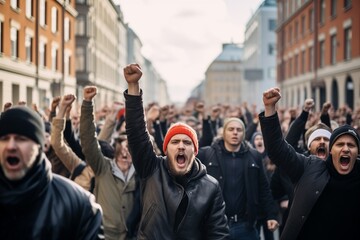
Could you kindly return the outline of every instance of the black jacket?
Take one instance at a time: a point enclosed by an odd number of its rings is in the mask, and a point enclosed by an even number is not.
[[[246,209],[247,219],[250,225],[253,225],[258,217],[260,212],[265,212],[267,220],[273,219],[278,220],[278,207],[272,197],[267,178],[263,166],[261,155],[256,150],[251,148],[246,144],[242,143],[239,153],[242,161],[246,161],[245,166],[247,166],[245,173],[245,183],[247,204]],[[217,140],[210,146],[200,148],[198,157],[206,167],[209,174],[218,180],[222,189],[224,189],[224,183],[226,180],[226,176],[224,173],[223,157],[224,151],[220,144],[224,144],[222,140]]]
[[[286,224],[281,236],[281,240],[290,240],[297,239],[304,225],[328,183],[334,175],[330,173],[331,154],[325,162],[313,155],[307,156],[296,152],[293,147],[286,142],[283,137],[277,113],[266,118],[262,112],[259,116],[265,145],[269,156],[274,163],[285,170],[293,183],[295,183],[295,190],[292,204]],[[344,234],[349,234],[341,228],[326,226],[321,227],[327,229],[343,236],[343,239],[347,239]],[[359,217],[354,217],[354,213],[348,212],[348,219],[354,219],[354,221],[359,221]],[[360,164],[357,162],[354,167],[354,171],[360,172]],[[332,212],[324,212],[324,218],[332,214]],[[348,202],[343,199],[340,203],[347,206]],[[335,226],[345,220],[340,218],[338,223],[334,222]],[[357,212],[358,206],[352,208]],[[352,189],[354,191],[360,192],[358,190]],[[342,195],[338,197],[342,200]],[[355,240],[360,235],[356,235]],[[335,199],[329,199],[331,202]],[[322,224],[320,221],[316,224]],[[328,209],[334,211],[335,209]]]
[[[142,201],[142,214],[137,239],[184,239],[188,240],[195,239],[227,239],[228,235],[228,228],[225,213],[225,205],[222,196],[219,184],[214,178],[206,174],[206,169],[197,158],[194,164],[197,166],[195,174],[189,179],[185,187],[176,182],[169,172],[167,158],[155,155],[145,124],[142,97],[129,95],[125,91],[126,119],[126,130],[128,138],[129,149],[132,156],[134,166],[140,178],[141,193]],[[177,211],[183,198],[187,199],[186,209],[183,217],[177,226],[175,222]]]
[[[0,238],[3,239],[61,239],[99,239],[103,233],[100,229],[101,225],[102,217],[100,205],[95,202],[95,197],[87,191],[84,190],[75,183],[61,176],[52,173],[50,163],[44,157],[27,173],[25,177],[16,184],[8,181],[0,169]]]

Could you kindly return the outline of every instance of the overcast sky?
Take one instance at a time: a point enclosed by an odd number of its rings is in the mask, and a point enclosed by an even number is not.
[[[242,43],[244,38],[245,25],[262,1],[260,0],[114,0],[115,3],[120,3],[124,16],[125,21],[136,33],[139,37],[143,45],[142,52],[145,57],[150,60],[167,84],[171,100],[175,102],[183,102],[189,97],[191,90],[201,82],[205,77],[205,72],[210,64],[222,51],[222,44],[231,42],[238,43]]]

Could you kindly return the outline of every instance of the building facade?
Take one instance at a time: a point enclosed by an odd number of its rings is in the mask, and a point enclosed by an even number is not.
[[[22,1],[0,1],[0,8],[0,104],[1,108],[6,102],[11,102],[16,105],[20,101],[25,101],[28,106],[36,104],[39,109],[47,108],[52,100],[53,96],[58,96],[64,93],[75,93],[76,86],[75,69],[75,40],[74,29],[77,12],[75,9],[75,1],[65,0],[67,1],[26,0]]]
[[[112,0],[97,1],[89,0],[76,0],[76,8],[78,12],[76,34],[76,57],[77,61],[76,68],[76,75],[78,87],[77,91],[78,99],[82,99],[82,92],[84,87],[88,85],[95,85],[98,89],[98,93],[96,97],[96,109],[106,106],[111,106],[113,101],[122,99],[122,93],[125,89],[121,88],[122,71],[119,71],[121,66],[120,59],[121,54],[126,54],[119,51],[125,48],[119,44],[121,35],[120,30],[124,31],[124,24],[118,7],[114,4]]]
[[[277,55],[277,82],[283,93],[281,104],[285,106],[301,106],[306,98],[314,98],[316,105],[316,109],[320,111],[322,104],[326,101],[330,101],[335,109],[347,105],[353,109],[360,106],[360,1],[342,0],[278,0]]]
[[[242,47],[237,44],[233,43],[223,44],[223,48],[222,51],[210,65],[205,73],[204,90],[203,99],[209,106],[220,103],[224,103],[232,105],[240,105],[242,101],[244,101],[241,94],[238,94],[241,92],[242,80],[242,69],[243,71],[242,60],[243,51]]]
[[[244,57],[243,61],[244,69],[243,84],[241,88],[241,94],[246,101],[250,104],[254,104],[260,108],[263,104],[262,102],[261,93],[267,89],[276,85],[276,31],[277,8],[275,0],[267,0],[263,1],[247,23],[245,28],[244,49]]]

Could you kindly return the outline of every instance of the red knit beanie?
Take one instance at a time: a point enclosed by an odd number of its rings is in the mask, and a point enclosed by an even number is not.
[[[180,123],[180,122],[172,125],[168,130],[165,136],[163,144],[163,152],[165,153],[169,142],[172,137],[177,134],[184,134],[190,137],[194,145],[195,151],[195,156],[198,152],[198,142],[197,135],[194,129],[188,125],[184,123]]]

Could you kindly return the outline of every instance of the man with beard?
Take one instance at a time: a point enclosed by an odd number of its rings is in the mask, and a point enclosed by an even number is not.
[[[0,214],[0,233],[1,239],[99,239],[102,235],[101,224],[102,214],[100,206],[96,203],[93,195],[76,184],[59,175],[52,173],[50,164],[43,152],[45,139],[44,135],[45,131],[44,122],[36,112],[26,107],[15,107],[5,111],[0,117]]]
[[[281,234],[286,222],[287,218],[292,202],[293,198],[294,186],[290,178],[282,168],[276,168],[272,177],[270,186],[274,197],[279,203],[282,214],[281,225],[279,229]],[[331,134],[331,128],[325,124],[321,122],[309,128],[305,133],[305,143],[308,150],[300,152],[308,156],[313,155],[323,160],[326,160],[329,154],[329,142]],[[291,138],[293,129],[297,126],[295,123],[290,128],[289,133],[286,137],[286,141]],[[294,147],[293,148],[298,150],[298,148],[290,143],[294,142],[290,140],[287,142]]]
[[[142,214],[137,239],[227,239],[229,231],[225,214],[225,206],[220,187],[217,181],[206,173],[206,167],[195,157],[198,151],[198,141],[196,133],[191,127],[183,123],[176,123],[169,128],[164,138],[163,149],[165,157],[156,155],[146,127],[144,115],[144,108],[142,102],[142,93],[139,84],[142,73],[139,64],[131,64],[124,68],[124,75],[129,87],[124,93],[126,110],[125,115],[126,126],[129,148],[135,168],[140,178],[140,182],[142,201]]]
[[[276,87],[268,90],[263,93],[263,99],[265,110],[259,116],[266,149],[270,158],[275,164],[286,172],[296,186],[294,193],[293,201],[286,224],[282,233],[281,239],[358,239],[360,234],[358,227],[360,224],[360,209],[358,205],[360,201],[360,164],[357,160],[360,150],[360,141],[359,136],[354,128],[348,125],[342,126],[334,130],[330,137],[329,144],[329,154],[326,160],[313,155],[307,156],[298,153],[284,140],[276,108],[276,103],[281,99],[280,89]]]

